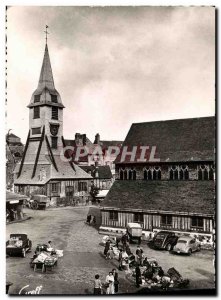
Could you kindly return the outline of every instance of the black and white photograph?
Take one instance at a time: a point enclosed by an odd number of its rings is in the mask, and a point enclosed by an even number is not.
[[[6,58],[6,123],[4,141],[6,160],[5,174],[6,178],[4,220],[6,231],[4,244],[6,257],[5,293],[9,295],[101,295],[137,296],[142,295],[216,295],[216,141],[216,34],[217,8],[211,5],[167,6],[134,5],[42,6],[7,6],[5,14],[6,40],[5,44]]]

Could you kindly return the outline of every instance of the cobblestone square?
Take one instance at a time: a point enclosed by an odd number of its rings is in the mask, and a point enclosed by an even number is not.
[[[7,239],[11,233],[27,233],[33,244],[32,252],[27,254],[26,258],[16,257],[8,257],[6,261],[7,263],[7,280],[13,283],[10,289],[10,294],[18,294],[23,287],[27,286],[23,292],[35,290],[37,286],[41,286],[40,294],[93,294],[93,280],[96,273],[100,274],[101,279],[104,283],[106,276],[111,269],[119,267],[117,260],[105,260],[102,254],[104,249],[100,244],[102,237],[94,227],[85,224],[87,214],[89,207],[83,207],[75,208],[71,207],[62,207],[64,208],[46,209],[45,211],[25,210],[32,218],[26,221],[7,225]],[[171,254],[166,251],[158,251],[150,249],[144,242],[142,245],[145,255],[156,258],[165,270],[173,266],[180,272],[183,277],[190,279],[190,289],[214,288],[214,279],[213,256],[212,251],[203,250],[190,256],[180,256]],[[64,249],[64,256],[58,260],[58,267],[53,270],[46,273],[41,273],[38,269],[35,273],[29,265],[30,260],[38,243],[46,243],[50,239],[57,249]],[[133,293],[137,291],[134,281],[128,278],[124,271],[119,272],[119,293]],[[132,252],[135,252],[136,245],[131,245]]]

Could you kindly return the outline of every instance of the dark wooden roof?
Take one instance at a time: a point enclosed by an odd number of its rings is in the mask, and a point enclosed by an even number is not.
[[[106,208],[117,208],[123,210],[125,209],[130,210],[138,210],[154,212],[167,212],[183,214],[214,215],[215,203],[215,185],[213,181],[143,181],[145,180],[126,181],[117,180],[114,183],[106,197],[102,203],[102,206]]]
[[[214,160],[215,146],[215,117],[204,117],[200,118],[182,119],[174,120],[138,123],[133,123],[127,135],[123,145],[131,147],[134,146],[150,146],[148,147],[156,146],[156,157],[160,159],[161,162],[175,162],[198,161]],[[124,162],[129,162],[130,158],[128,155]],[[120,163],[120,157],[117,157],[116,162]],[[137,157],[140,157],[140,153]]]

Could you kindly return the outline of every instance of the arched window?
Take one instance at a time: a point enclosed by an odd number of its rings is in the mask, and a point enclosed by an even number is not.
[[[147,169],[145,167],[144,172],[144,180],[160,180],[161,178],[161,171],[160,167],[151,167]]]
[[[209,173],[209,180],[214,180],[214,169],[211,165]]]
[[[183,165],[180,167],[179,178],[181,180],[188,180],[189,178],[189,174],[188,167],[187,165]]]
[[[152,169],[150,168],[146,169],[145,167],[144,172],[144,180],[152,180]]]
[[[179,178],[179,173],[178,166],[173,165],[172,167],[171,165],[170,172],[170,180],[178,180]]]
[[[189,180],[189,171],[190,170],[186,169],[185,168],[184,175],[185,180]]]
[[[148,180],[152,180],[152,170],[150,169],[148,169]]]
[[[131,180],[136,180],[136,170],[132,169],[131,168],[128,172],[128,179]]]
[[[170,180],[173,180],[173,172],[172,167],[169,172],[170,176]]]
[[[153,180],[160,180],[161,178],[161,171],[160,167],[154,167],[153,170]]]
[[[204,174],[204,180],[208,180],[209,178],[209,170],[206,168],[205,167]]]
[[[202,165],[198,166],[198,180],[213,180],[213,169],[212,172],[211,171],[212,167],[211,169],[212,166],[205,165]]]
[[[120,180],[123,180],[124,178],[124,172],[121,168],[120,173]]]
[[[147,180],[148,178],[148,173],[146,169],[145,168],[143,172],[144,180]]]

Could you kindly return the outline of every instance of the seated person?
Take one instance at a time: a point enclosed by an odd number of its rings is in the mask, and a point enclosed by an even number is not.
[[[52,245],[52,242],[50,241],[48,241],[47,250],[49,252],[51,252],[51,254],[56,254],[56,252]]]

